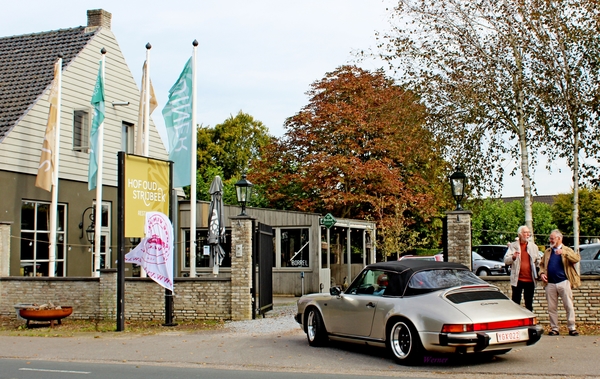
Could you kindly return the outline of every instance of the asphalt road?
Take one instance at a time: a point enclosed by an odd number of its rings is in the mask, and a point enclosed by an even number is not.
[[[314,379],[315,373],[293,373],[287,372],[213,369],[211,368],[158,366],[127,364],[114,364],[87,362],[35,361],[0,359],[0,379],[76,379],[80,378],[91,379],[119,378],[136,379],[186,379],[190,378],[205,379]],[[319,379],[377,379],[378,377],[366,375],[328,374],[319,374]]]
[[[324,348],[313,348],[308,346],[305,336],[291,319],[288,328],[284,331],[252,333],[251,321],[245,322],[246,329],[230,329],[189,334],[170,329],[156,335],[134,335],[126,333],[101,333],[70,337],[44,337],[0,336],[0,358],[39,361],[85,362],[170,367],[312,373],[346,374],[353,375],[363,373],[374,376],[415,377],[424,378],[463,378],[475,375],[482,378],[512,378],[516,377],[537,378],[557,377],[564,378],[598,378],[600,374],[597,360],[600,355],[600,336],[565,336],[551,337],[546,335],[534,346],[515,349],[505,355],[487,359],[470,356],[464,357],[427,357],[429,363],[416,367],[406,367],[397,365],[384,349],[336,343]]]

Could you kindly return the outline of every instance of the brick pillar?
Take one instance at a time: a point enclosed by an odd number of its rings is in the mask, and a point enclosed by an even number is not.
[[[10,243],[11,223],[0,223],[0,277],[6,277],[10,276]]]
[[[471,233],[471,219],[472,211],[450,211],[446,213],[447,217],[447,235],[448,257],[448,261],[460,263],[472,269]]]
[[[240,320],[251,320],[253,311],[251,291],[253,279],[252,270],[252,243],[254,219],[246,216],[231,217],[232,242],[231,263],[231,319],[235,321]]]
[[[96,314],[96,318],[102,320],[112,320],[116,321],[117,291],[117,269],[101,269],[100,271],[99,292],[98,290],[99,297],[98,306]]]

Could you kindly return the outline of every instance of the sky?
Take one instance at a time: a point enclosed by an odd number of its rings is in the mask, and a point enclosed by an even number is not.
[[[26,0],[6,2],[0,13],[0,36],[18,35],[87,25],[87,9],[104,9],[112,14],[112,30],[136,81],[140,87],[142,66],[146,56],[145,44],[150,43],[150,74],[159,104],[152,117],[159,130],[164,126],[161,111],[168,99],[168,91],[175,82],[192,53],[192,42],[197,39],[197,123],[213,127],[242,111],[263,122],[273,136],[280,137],[285,133],[283,126],[285,119],[294,115],[308,102],[307,92],[311,84],[342,65],[356,63],[353,52],[375,47],[375,32],[388,30],[389,12],[385,9],[394,5],[392,0],[176,0],[169,1],[109,0],[95,1],[81,0]],[[540,195],[571,192],[571,173],[564,164],[557,164],[550,175],[543,167],[539,167],[534,178]],[[516,177],[506,179],[502,196],[523,196],[519,172]],[[365,69],[376,69],[380,62],[370,61],[357,64]],[[505,172],[512,168],[508,163]]]

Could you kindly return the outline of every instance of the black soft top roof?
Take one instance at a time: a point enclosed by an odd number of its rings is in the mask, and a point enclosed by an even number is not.
[[[400,273],[408,270],[411,271],[417,271],[433,269],[459,269],[470,270],[465,266],[459,263],[435,261],[416,259],[407,259],[399,261],[393,261],[374,263],[367,266],[367,268],[376,270],[393,271]]]
[[[407,288],[411,278],[416,272],[431,270],[460,270],[471,271],[467,267],[461,264],[457,263],[434,261],[415,259],[407,259],[400,261],[393,261],[376,263],[366,266],[365,270],[378,270],[390,272],[388,276],[389,281],[386,289],[383,295],[396,296],[401,296],[408,295]]]

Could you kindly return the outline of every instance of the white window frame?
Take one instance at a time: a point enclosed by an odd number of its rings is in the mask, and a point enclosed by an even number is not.
[[[38,230],[38,214],[37,210],[40,205],[46,205],[51,206],[50,202],[45,201],[27,200],[23,200],[21,203],[21,210],[26,203],[32,203],[34,207],[34,229],[21,229],[21,233],[22,239],[24,233],[33,235],[30,245],[33,249],[33,259],[20,259],[20,265],[23,272],[19,275],[24,276],[24,267],[32,266],[32,276],[42,276],[38,274],[37,267],[39,263],[49,263],[50,259],[37,259],[37,249],[41,242],[39,239],[41,235],[47,236],[44,241],[49,241],[50,230]],[[57,243],[57,250],[62,244],[62,258],[58,260],[58,250],[56,255],[55,264],[62,263],[62,273],[55,272],[56,276],[62,277],[66,276],[66,259],[67,255],[66,232],[65,230],[57,230],[56,238],[59,243]],[[59,202],[58,207],[64,207],[62,212],[64,218],[62,224],[66,230],[67,222],[67,204]],[[47,224],[49,229],[50,223],[48,219]],[[57,215],[61,214],[57,211]]]

